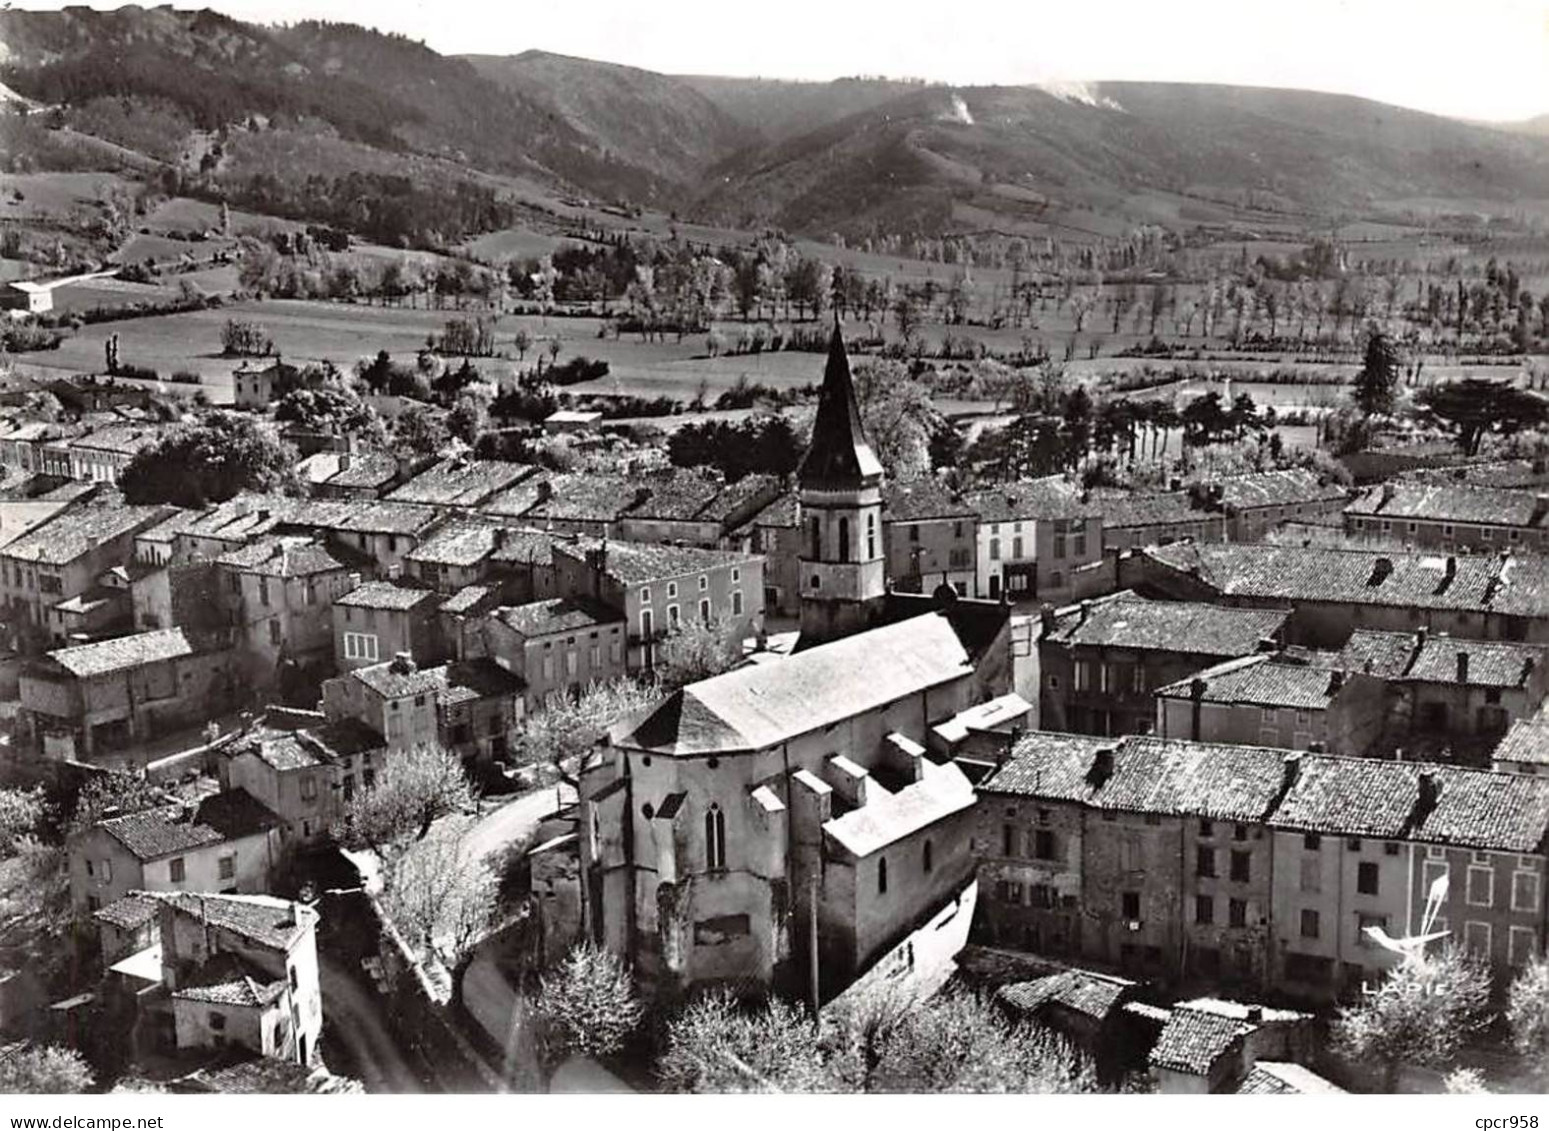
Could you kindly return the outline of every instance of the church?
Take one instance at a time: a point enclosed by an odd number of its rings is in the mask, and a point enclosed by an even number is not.
[[[622,725],[589,759],[581,775],[579,832],[585,927],[590,939],[629,959],[643,988],[667,996],[712,984],[750,985],[825,1002],[881,960],[913,959],[915,931],[957,919],[965,936],[973,900],[973,786],[953,755],[953,736],[968,734],[988,703],[1016,703],[1010,610],[1002,604],[889,593],[880,538],[882,468],[865,435],[844,343],[835,325],[811,441],[798,469],[802,538],[801,644],[790,656],[760,656],[743,667],[683,688],[645,715]],[[1019,723],[1016,710],[991,712],[1007,727]]]

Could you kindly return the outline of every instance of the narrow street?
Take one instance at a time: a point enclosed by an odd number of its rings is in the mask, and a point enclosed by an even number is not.
[[[319,952],[319,973],[326,1027],[324,1053],[326,1059],[330,1042],[337,1042],[353,1063],[348,1067],[329,1065],[336,1071],[357,1073],[369,1093],[418,1093],[424,1090],[420,1080],[386,1024],[381,999],[360,981],[363,975],[353,972],[329,955]]]
[[[466,859],[485,859],[530,836],[541,822],[576,800],[575,789],[563,783],[539,789],[508,802],[477,820],[470,826],[462,841],[462,853]]]

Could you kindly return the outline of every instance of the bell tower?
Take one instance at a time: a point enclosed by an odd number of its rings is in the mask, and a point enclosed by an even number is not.
[[[804,647],[863,631],[874,623],[885,595],[881,486],[884,470],[865,437],[847,354],[836,318],[830,345],[811,443],[797,470],[801,520],[801,643]]]

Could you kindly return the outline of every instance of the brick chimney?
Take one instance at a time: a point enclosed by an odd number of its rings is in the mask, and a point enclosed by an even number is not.
[[[397,652],[392,662],[390,670],[397,674],[412,674],[417,670],[417,666],[410,652]]]

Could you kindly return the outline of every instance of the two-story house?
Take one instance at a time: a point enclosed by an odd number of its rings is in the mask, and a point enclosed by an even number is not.
[[[534,712],[552,695],[575,695],[591,683],[611,680],[624,675],[627,625],[621,613],[587,598],[554,598],[524,605],[499,608],[482,622],[485,655],[523,680],[526,712]]]
[[[1002,485],[969,494],[965,499],[977,515],[975,562],[976,573],[975,596],[999,600],[1003,595],[1015,602],[1035,601],[1060,603],[1073,593],[1072,571],[1100,560],[1103,552],[1101,507],[1085,500],[1079,488],[1058,476],[1027,482]]]
[[[883,526],[887,576],[901,591],[929,593],[942,584],[950,585],[963,597],[975,592],[976,571],[974,558],[979,517],[965,500],[933,480],[919,480],[900,484],[889,484],[883,488]]]
[[[332,607],[335,667],[341,672],[382,662],[400,653],[407,653],[426,663],[440,657],[441,650],[439,610],[443,597],[433,590],[393,584],[385,581],[369,581],[335,598]]]
[[[1043,679],[1040,720],[1045,729],[1116,735],[1149,732],[1155,720],[1154,691],[1224,660],[1278,647],[1289,611],[1232,609],[1210,604],[1152,601],[1125,592],[1059,610],[1045,609],[1039,651]]]

